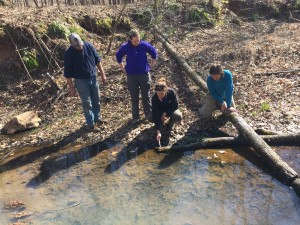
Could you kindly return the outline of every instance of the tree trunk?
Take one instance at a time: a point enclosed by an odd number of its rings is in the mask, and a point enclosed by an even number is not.
[[[226,113],[226,115],[233,124],[237,129],[239,133],[247,142],[254,150],[257,154],[261,156],[273,171],[276,171],[283,181],[284,183],[289,184],[296,178],[298,177],[298,174],[283,161],[267,144],[245,121],[239,114],[234,112],[235,113]]]
[[[248,144],[247,143],[243,138],[239,137],[220,137],[216,138],[205,138],[204,140],[186,145],[174,146],[168,146],[154,148],[159,152],[172,151],[182,152],[187,151],[193,151],[198,150],[202,148],[211,148],[237,146],[245,146]],[[290,145],[292,144],[296,146],[296,145],[300,145],[299,139],[300,141],[300,133],[295,133],[297,134],[293,134],[271,135],[264,135],[260,136],[265,142],[271,145]]]
[[[171,44],[170,44],[164,39],[156,35],[156,36],[158,39],[164,46],[169,52],[178,62],[180,66],[182,66],[185,71],[188,75],[204,92],[208,92],[208,89],[205,81],[189,66],[183,57],[179,56],[172,46]],[[157,26],[154,26],[155,32],[155,34],[160,33],[162,33],[158,28]]]
[[[279,180],[285,184],[293,187],[299,197],[300,197],[300,180],[298,174],[272,150],[263,139],[258,136],[255,132],[245,121],[245,120],[236,113],[226,113],[226,115],[232,123],[237,129],[239,133],[244,139],[254,150],[266,163],[270,168],[273,171],[277,174]],[[172,46],[168,43],[160,36],[156,36],[157,38],[164,46],[168,51],[178,62],[183,68],[186,73],[204,92],[207,92],[208,90],[206,83],[187,63],[184,58],[178,55]],[[155,33],[159,33],[158,30],[159,30],[157,26],[154,26]]]

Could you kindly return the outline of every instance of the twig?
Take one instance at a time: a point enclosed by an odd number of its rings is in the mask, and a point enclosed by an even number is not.
[[[15,47],[15,51],[16,51],[23,65],[23,67],[24,67],[28,77],[29,77],[32,82],[33,80],[24,62],[21,55],[20,54],[18,48],[11,35],[9,31],[7,29],[7,32],[9,35]]]
[[[16,150],[11,150],[11,151],[7,153],[3,158],[2,156],[1,162],[2,162]]]
[[[119,24],[119,23],[124,11],[127,4],[127,2],[126,0],[118,16],[115,24],[112,30],[112,34],[110,38],[109,44],[106,52],[105,55],[108,55],[110,51],[112,42],[113,42],[114,35],[116,31],[117,27]]]
[[[258,76],[264,75],[268,76],[271,75],[275,75],[285,73],[289,73],[296,72],[300,71],[300,69],[296,69],[292,70],[278,71],[272,72],[260,73],[256,73],[253,75]]]
[[[63,92],[66,87],[67,87],[67,84],[65,84],[58,92],[56,95],[56,96],[53,97],[54,100],[51,104],[50,109],[53,108],[53,107],[60,98],[61,97],[66,93]]]
[[[60,88],[53,78],[49,73],[46,73],[47,77],[48,77],[52,84],[51,86],[53,87],[53,85],[56,90],[60,90]]]

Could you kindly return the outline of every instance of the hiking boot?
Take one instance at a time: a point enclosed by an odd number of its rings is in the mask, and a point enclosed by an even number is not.
[[[101,126],[102,125],[107,124],[107,121],[101,120],[99,121],[95,121],[95,123],[97,126]]]
[[[96,132],[101,132],[101,129],[95,125],[90,126],[88,125],[87,124],[86,129],[88,132],[93,132],[98,133]]]
[[[138,125],[139,125],[140,119],[133,119],[129,120],[128,124],[131,125],[135,126]]]

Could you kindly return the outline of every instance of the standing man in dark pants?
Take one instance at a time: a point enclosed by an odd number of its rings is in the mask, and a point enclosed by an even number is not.
[[[97,71],[96,66],[100,72],[103,84],[106,85],[106,77],[101,63],[101,59],[96,50],[92,44],[88,42],[83,42],[78,34],[73,33],[69,35],[69,40],[71,45],[66,51],[64,55],[64,75],[66,78],[69,92],[72,96],[76,96],[76,88],[82,101],[82,105],[88,131],[92,131],[97,132],[101,130],[97,127],[97,123],[99,125],[104,121],[101,121],[100,108],[100,103],[99,86],[96,75]]]
[[[116,53],[116,57],[121,69],[127,76],[127,85],[131,96],[132,112],[133,123],[139,122],[139,90],[141,90],[142,100],[144,113],[146,118],[150,121],[152,120],[151,106],[150,97],[150,88],[151,78],[149,72],[151,68],[155,65],[157,57],[157,50],[149,43],[145,41],[140,40],[140,36],[137,30],[130,30],[129,33],[129,41],[123,44]],[[151,64],[149,65],[147,57],[147,52],[152,58]],[[126,64],[124,68],[123,59],[126,55]]]

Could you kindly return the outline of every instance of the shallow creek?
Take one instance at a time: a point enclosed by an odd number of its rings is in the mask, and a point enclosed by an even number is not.
[[[23,166],[0,174],[0,224],[11,224],[18,221],[28,224],[116,225],[131,225],[135,224],[148,225],[246,225],[299,225],[300,217],[300,200],[291,189],[276,180],[230,149],[221,149],[226,152],[221,154],[219,150],[204,150],[193,152],[159,154],[150,150],[138,154],[135,150],[116,153],[112,150],[101,151],[93,157],[80,162],[66,169],[58,169],[45,179],[39,175],[38,166],[34,163]],[[300,174],[300,167],[299,162],[300,156],[300,150],[286,150],[278,149],[278,153]],[[14,209],[8,206],[13,199],[21,201],[25,204]],[[30,215],[16,219],[20,214],[15,213],[26,213]],[[89,152],[89,146],[84,151]]]

